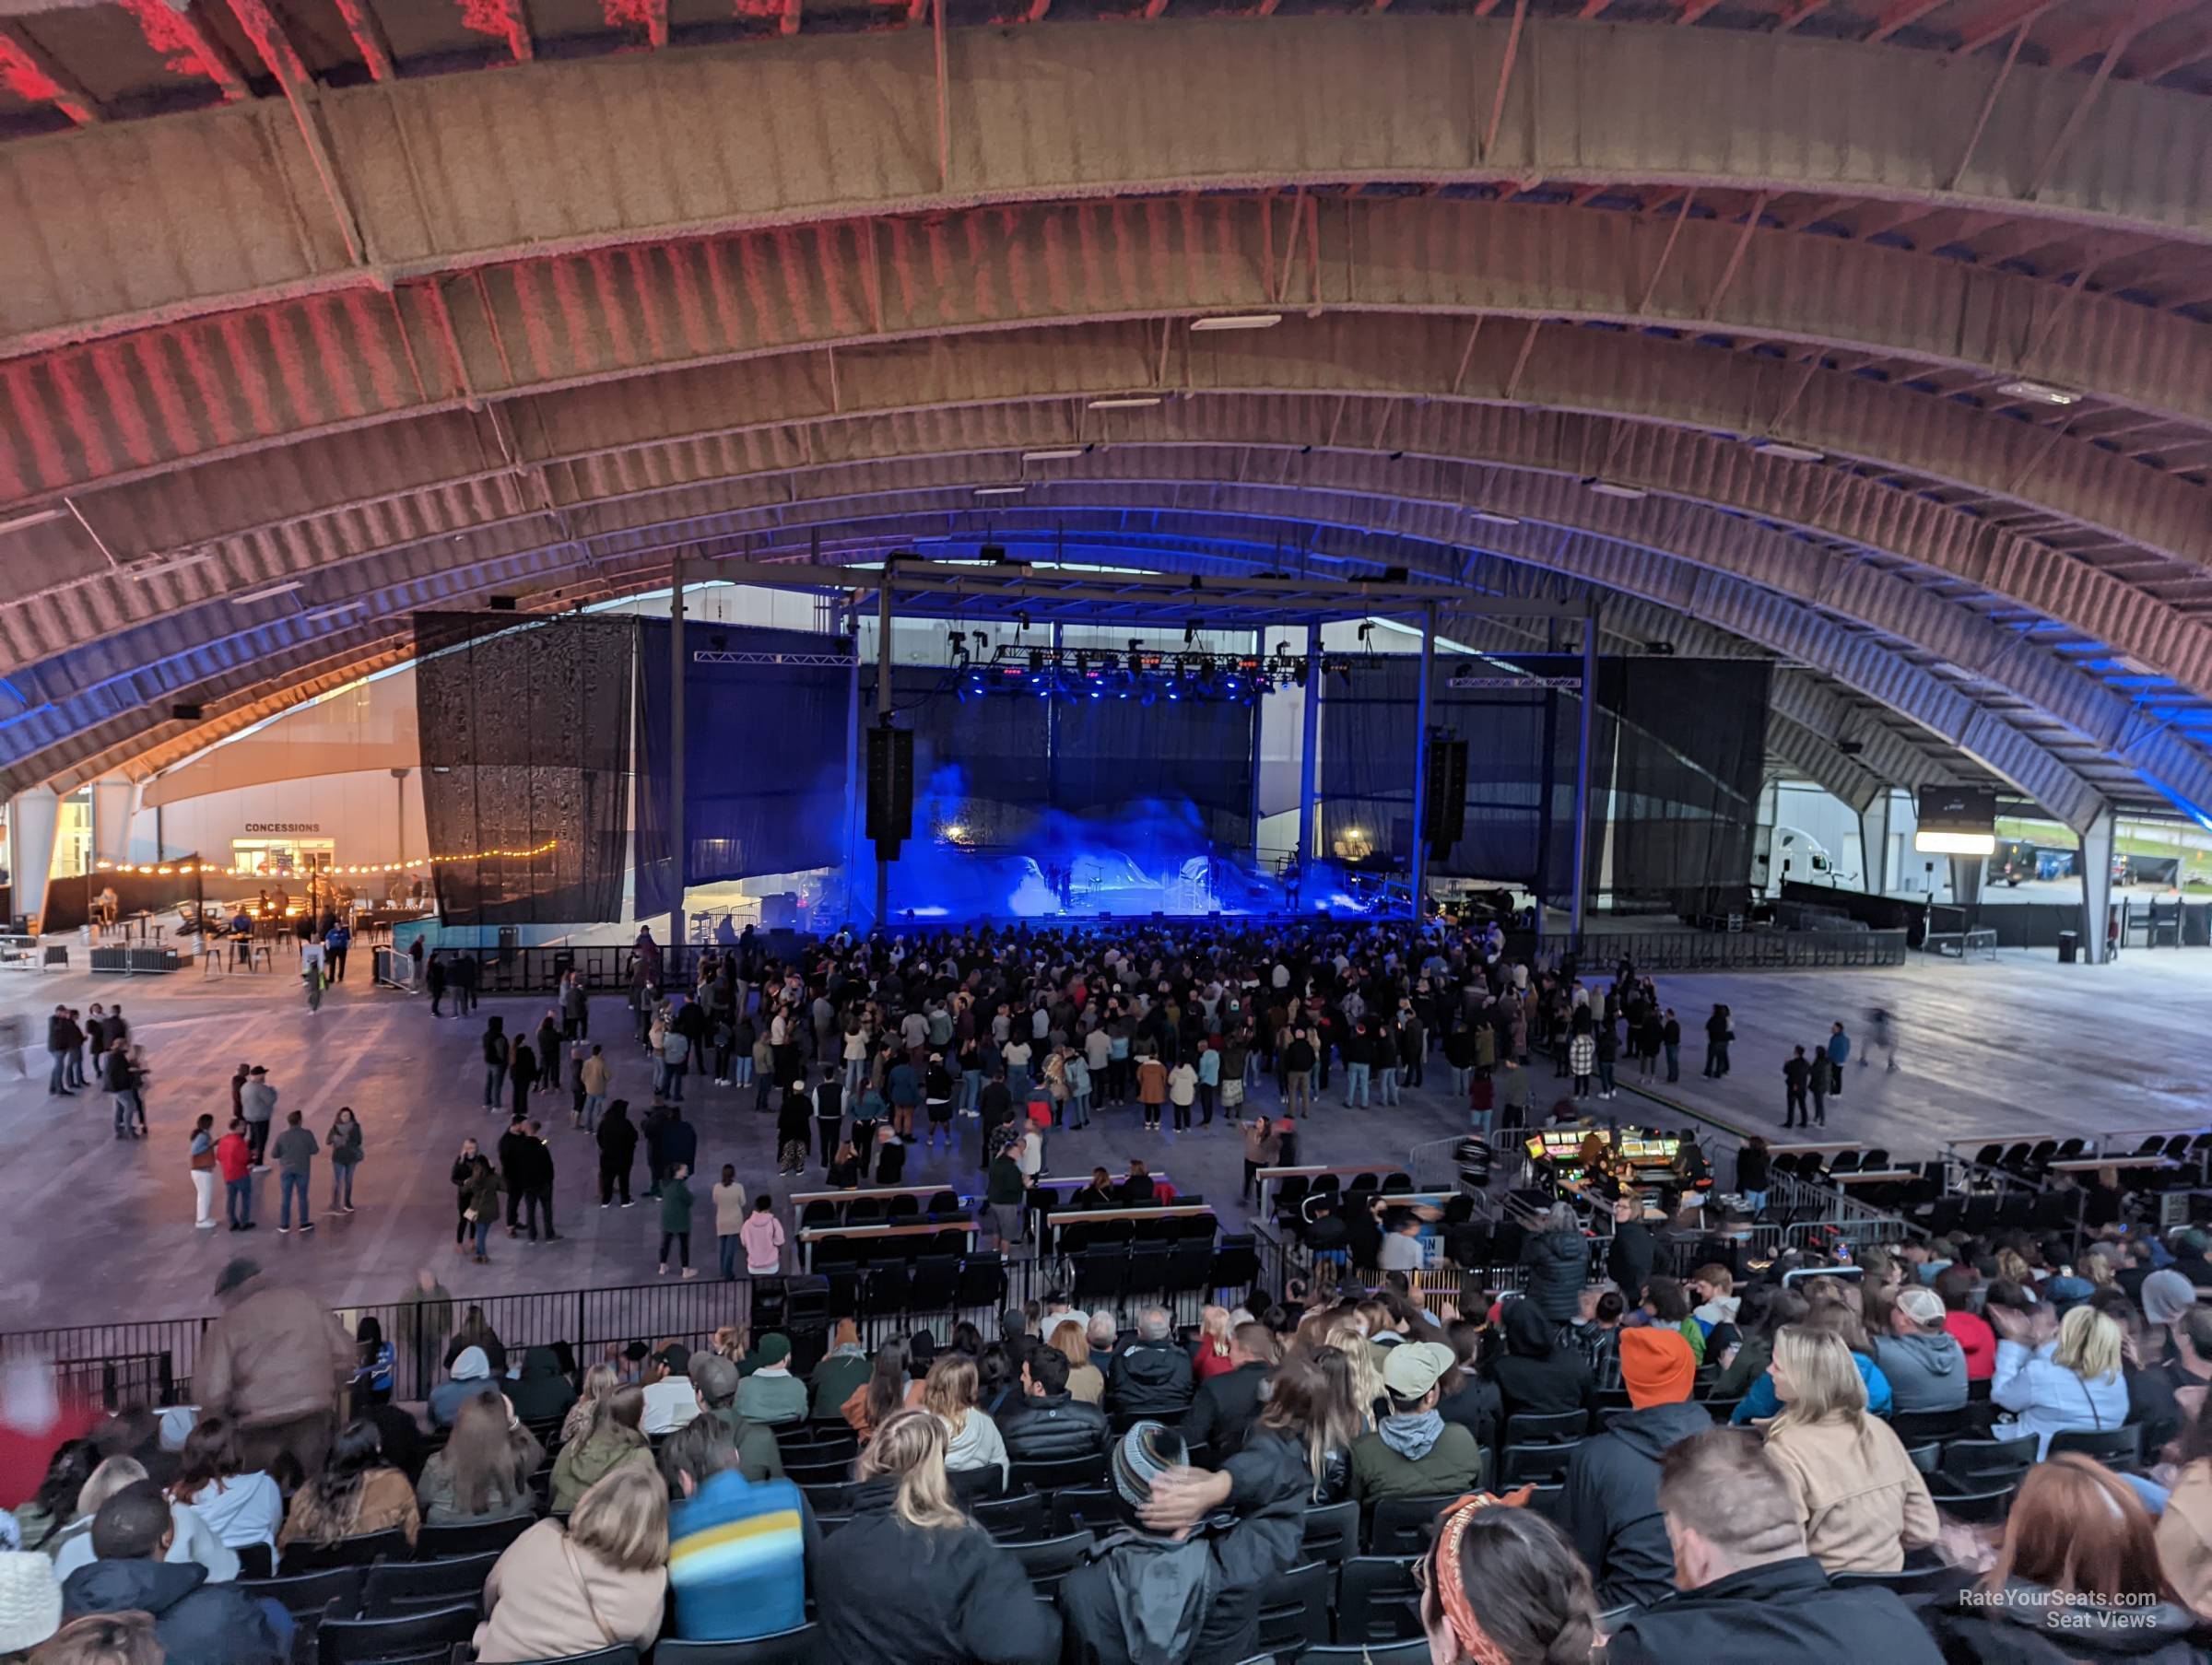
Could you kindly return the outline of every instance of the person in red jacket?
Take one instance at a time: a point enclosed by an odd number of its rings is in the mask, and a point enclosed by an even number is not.
[[[1946,1306],[1945,1331],[1959,1342],[1964,1354],[1968,1381],[1991,1379],[1995,1363],[1996,1335],[1988,1321],[1971,1308],[1976,1280],[1973,1272],[1964,1267],[1954,1265],[1938,1273],[1934,1286]]]
[[[215,1157],[225,1183],[227,1216],[231,1232],[254,1229],[252,1214],[253,1194],[253,1155],[243,1119],[233,1119],[225,1136],[216,1143]]]

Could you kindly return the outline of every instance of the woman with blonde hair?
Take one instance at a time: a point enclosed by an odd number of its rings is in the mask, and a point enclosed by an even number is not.
[[[935,1360],[923,1385],[922,1406],[943,1421],[948,1434],[945,1465],[955,1475],[977,1475],[968,1483],[985,1495],[1002,1490],[1008,1478],[1008,1458],[1003,1440],[992,1418],[978,1407],[979,1373],[975,1361],[961,1354],[948,1353]]]
[[[851,1519],[823,1542],[813,1568],[824,1657],[846,1665],[1008,1665],[1058,1658],[1060,1626],[1050,1606],[1039,1601],[1019,1563],[955,1504],[945,1465],[947,1436],[944,1421],[926,1410],[898,1410],[886,1417],[859,1458]]]
[[[2040,1457],[2046,1454],[2053,1433],[2115,1429],[2127,1420],[2130,1399],[2122,1369],[2123,1332],[2115,1321],[2091,1305],[2077,1306],[2059,1320],[2046,1303],[2025,1314],[1992,1306],[1986,1314],[2000,1336],[1991,1387],[1991,1401],[2014,1414],[2010,1423],[1997,1425],[2000,1436],[2038,1437]]]
[[[33,1665],[163,1665],[167,1655],[156,1635],[153,1615],[139,1610],[82,1615],[61,1627],[42,1645],[27,1656]]]
[[[1349,1368],[1354,1402],[1359,1418],[1358,1432],[1367,1432],[1375,1426],[1376,1406],[1386,1397],[1380,1367],[1368,1343],[1366,1332],[1359,1318],[1348,1314],[1340,1317],[1324,1331],[1324,1347],[1343,1354]]]
[[[610,1361],[593,1364],[584,1373],[581,1396],[565,1414],[558,1444],[564,1445],[582,1436],[590,1427],[599,1413],[599,1408],[620,1383],[619,1372]]]
[[[534,1525],[504,1550],[484,1584],[485,1618],[475,1635],[476,1658],[486,1665],[585,1654],[626,1645],[646,1651],[658,1636],[667,1590],[668,1505],[666,1484],[652,1467],[622,1466],[609,1472],[583,1492],[566,1525],[549,1518]]]
[[[1783,1411],[1765,1429],[1767,1450],[1783,1472],[1806,1529],[1807,1550],[1829,1573],[1901,1571],[1905,1550],[1934,1543],[1939,1522],[1924,1481],[1889,1425],[1867,1413],[1866,1388],[1840,1336],[1793,1324],[1777,1334],[1770,1371]]]
[[[1208,1304],[1202,1309],[1200,1331],[1194,1346],[1194,1369],[1195,1379],[1201,1384],[1211,1377],[1227,1373],[1235,1367],[1231,1355],[1230,1340],[1232,1326],[1229,1309]]]
[[[1074,1399],[1095,1406],[1101,1403],[1105,1386],[1103,1375],[1091,1361],[1088,1333],[1084,1325],[1077,1319],[1067,1319],[1054,1325],[1047,1339],[1047,1343],[1069,1361],[1067,1389]]]
[[[100,1507],[127,1485],[148,1478],[144,1466],[132,1456],[117,1455],[102,1460],[79,1490],[76,1501],[76,1518],[42,1547],[53,1561],[54,1578],[64,1582],[74,1571],[95,1561],[90,1526]],[[171,1545],[163,1559],[170,1564],[195,1564],[206,1568],[208,1583],[230,1582],[238,1577],[241,1565],[235,1553],[220,1542],[195,1511],[172,1498],[171,1504],[172,1532]]]

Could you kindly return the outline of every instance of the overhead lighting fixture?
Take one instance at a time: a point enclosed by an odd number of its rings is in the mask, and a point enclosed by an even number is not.
[[[1027,487],[1022,485],[981,487],[974,489],[973,495],[979,498],[1007,497],[1025,495]]]
[[[234,604],[246,604],[274,598],[280,595],[299,591],[304,587],[303,580],[288,580],[225,598]]]
[[[1650,494],[1643,488],[1617,483],[1592,476],[1581,482],[1594,494],[1624,500],[1642,500]]]
[[[1090,401],[1087,408],[1095,411],[1147,408],[1159,406],[1163,403],[1163,395],[1132,395],[1102,398]]]
[[[369,604],[363,601],[355,601],[320,607],[302,615],[302,622],[312,622],[362,611]]]
[[[1022,455],[1023,462],[1041,462],[1077,459],[1086,454],[1088,447],[1077,446],[1025,451]]]
[[[2069,405],[2079,402],[2082,394],[2055,385],[2029,379],[2017,379],[2000,384],[1997,391],[2006,396],[2025,401],[2058,406]]]
[[[1194,332],[1250,330],[1272,327],[1281,322],[1283,316],[1280,312],[1261,312],[1257,313],[1218,315],[1194,319],[1190,326]]]
[[[129,577],[141,580],[184,571],[215,559],[213,551],[203,551],[178,555],[155,560],[127,564],[124,569]]]
[[[1994,833],[1974,833],[1921,829],[1914,834],[1914,847],[1917,852],[1968,856],[1989,856],[1994,854],[1996,841]]]
[[[1467,512],[1472,519],[1485,523],[1504,526],[1515,526],[1523,523],[1520,518],[1487,510],[1471,509]]]
[[[28,529],[66,517],[67,510],[59,507],[30,511],[0,522],[0,535]]]
[[[1825,453],[1814,449],[1771,439],[1762,439],[1753,442],[1752,449],[1759,454],[1787,461],[1812,463],[1825,461]]]

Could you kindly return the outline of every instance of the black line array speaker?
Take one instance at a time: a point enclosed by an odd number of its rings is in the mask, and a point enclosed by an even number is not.
[[[1453,849],[1464,834],[1470,745],[1464,739],[1441,735],[1431,739],[1428,748],[1428,777],[1425,786],[1423,835],[1432,853],[1441,855]]]
[[[914,791],[913,772],[913,733],[912,730],[879,726],[867,730],[865,835],[877,844],[879,860],[896,861],[900,845],[911,835]]]

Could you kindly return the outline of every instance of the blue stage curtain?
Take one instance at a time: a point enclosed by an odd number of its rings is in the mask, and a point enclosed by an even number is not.
[[[488,612],[416,614],[417,695],[427,831],[441,918],[455,925],[592,922],[618,918],[629,849],[627,814],[631,762],[634,619],[603,616],[539,618]]]
[[[849,747],[850,639],[802,632],[687,622],[685,885],[699,885],[770,874],[795,873],[842,864]],[[676,902],[669,790],[673,761],[668,621],[644,620],[639,635],[644,766],[637,815],[636,913],[642,918],[668,911]]]

